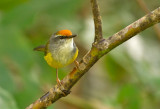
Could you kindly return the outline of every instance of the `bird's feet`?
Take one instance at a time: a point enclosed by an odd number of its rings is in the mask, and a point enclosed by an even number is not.
[[[57,84],[59,88],[62,92],[64,96],[68,96],[66,95],[70,94],[71,91],[69,90],[65,90],[63,86],[63,83],[58,77],[56,81],[57,81]]]
[[[60,88],[62,85],[61,80],[58,78],[56,80],[57,82],[57,84]]]
[[[76,67],[80,72],[79,66],[79,62],[75,60],[74,62],[76,66]]]
[[[69,90],[60,90],[62,91],[64,96],[66,96],[72,92]]]

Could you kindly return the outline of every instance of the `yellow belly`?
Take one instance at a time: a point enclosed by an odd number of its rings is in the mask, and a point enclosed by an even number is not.
[[[49,51],[48,53],[44,56],[44,58],[48,64],[49,65],[52,67],[56,68],[60,68],[70,64],[77,58],[78,54],[78,49],[77,49],[74,55],[73,54],[73,58],[72,56],[67,63],[63,64],[61,62],[57,62]],[[66,56],[66,58],[67,58],[67,57]]]

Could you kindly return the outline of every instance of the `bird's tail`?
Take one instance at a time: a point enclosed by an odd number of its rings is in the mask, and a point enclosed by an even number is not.
[[[35,51],[40,51],[45,52],[45,45],[41,45],[33,49]]]

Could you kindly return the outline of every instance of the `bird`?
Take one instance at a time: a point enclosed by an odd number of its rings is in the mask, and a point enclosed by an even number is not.
[[[48,65],[56,69],[56,80],[58,85],[60,86],[61,84],[61,82],[58,76],[58,69],[66,66],[74,62],[77,68],[78,68],[78,64],[79,64],[76,60],[76,59],[78,55],[78,51],[79,51],[73,39],[73,38],[77,36],[77,35],[74,34],[74,36],[70,30],[61,30],[57,32],[52,35],[51,36],[46,44],[47,45],[41,45],[35,48],[34,47],[34,51],[40,51],[44,52],[44,58]]]

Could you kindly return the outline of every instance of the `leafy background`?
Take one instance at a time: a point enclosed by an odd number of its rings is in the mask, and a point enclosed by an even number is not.
[[[38,98],[56,83],[56,79],[55,70],[47,65],[43,58],[43,53],[33,51],[33,48],[39,45],[46,43],[50,36],[50,35],[59,30],[64,29],[69,29],[74,33],[78,34],[78,36],[75,40],[80,52],[77,60],[80,60],[84,54],[88,51],[93,41],[94,31],[94,26],[91,12],[91,8],[89,0],[0,0],[0,109],[22,109],[26,107]],[[51,109],[118,109],[159,109],[160,105],[160,39],[153,28],[150,28],[116,48],[104,57],[93,66],[87,74],[83,76],[81,80],[74,86],[70,95],[61,99],[48,108]],[[144,11],[140,7],[136,0],[99,0],[103,22],[103,29],[104,37],[108,37],[145,15]],[[160,4],[160,0],[144,0],[150,10],[156,9]],[[59,74],[61,79],[72,69],[74,65],[70,65],[70,66],[60,69]]]

